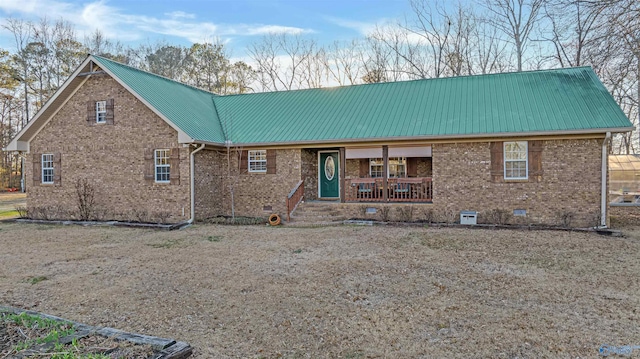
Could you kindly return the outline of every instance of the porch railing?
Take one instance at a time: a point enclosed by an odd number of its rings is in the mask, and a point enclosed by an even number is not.
[[[290,221],[290,214],[294,211],[296,207],[304,197],[304,179],[299,181],[295,187],[292,190],[287,197],[287,221]]]
[[[384,202],[385,198],[384,194],[387,190],[387,201],[392,202],[432,202],[432,177],[423,177],[421,178],[391,178],[387,179],[387,187],[384,188],[383,178],[359,178],[345,179],[345,201],[350,202]]]

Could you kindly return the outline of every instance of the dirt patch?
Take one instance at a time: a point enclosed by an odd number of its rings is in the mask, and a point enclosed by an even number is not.
[[[0,304],[37,310],[93,325],[107,326],[150,335],[179,338],[195,347],[194,357],[363,357],[597,357],[600,345],[638,345],[637,324],[640,320],[640,239],[640,230],[629,229],[625,238],[602,237],[595,234],[566,232],[344,226],[319,228],[199,225],[175,232],[103,227],[87,228],[0,223]]]

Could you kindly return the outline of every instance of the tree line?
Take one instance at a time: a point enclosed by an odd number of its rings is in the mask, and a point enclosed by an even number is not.
[[[108,39],[98,30],[80,39],[72,25],[67,21],[43,19],[34,22],[11,18],[0,25],[13,35],[14,47],[0,50],[0,146],[4,147],[48,100],[89,53],[105,57],[222,95],[251,92],[274,91],[392,81],[469,75],[589,65],[594,69],[625,113],[637,126],[640,121],[640,3],[636,0],[471,0],[454,4],[445,0],[409,0],[410,12],[402,19],[378,25],[367,36],[326,44],[320,43],[311,35],[270,34],[256,40],[246,48],[246,61],[234,61],[227,45],[220,41],[198,43],[188,46],[160,42],[130,46]],[[0,187],[15,187],[19,170],[17,154],[4,153],[0,169]],[[640,137],[636,133],[617,136],[613,149],[615,153],[633,153],[640,148]]]

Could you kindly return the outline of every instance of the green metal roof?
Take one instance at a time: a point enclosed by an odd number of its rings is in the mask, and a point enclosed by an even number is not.
[[[96,63],[113,74],[122,81],[132,90],[144,99],[167,119],[193,139],[197,141],[214,142],[224,142],[225,140],[220,123],[217,117],[213,99],[216,95],[206,91],[116,62],[102,57],[93,56]]]
[[[553,133],[608,130],[629,130],[633,126],[590,67],[433,79],[280,92],[219,96],[102,58],[96,57],[97,61],[112,72],[182,130],[198,141],[222,143],[226,140],[221,128],[226,128],[234,144],[300,143],[354,141],[380,139],[429,138]]]

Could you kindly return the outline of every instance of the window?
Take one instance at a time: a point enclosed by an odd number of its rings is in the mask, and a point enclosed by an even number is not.
[[[267,150],[253,150],[248,152],[248,172],[267,172]]]
[[[155,151],[154,157],[155,167],[155,182],[160,183],[170,183],[170,161],[169,163],[170,155],[170,151],[167,149],[160,149]]]
[[[389,177],[392,178],[406,177],[406,158],[402,157],[404,158],[389,158]]]
[[[43,184],[54,184],[54,154],[42,154],[41,163],[42,172],[41,177]]]
[[[391,178],[406,177],[406,158],[402,157],[403,158],[388,158],[388,177]],[[383,158],[376,158],[374,159],[370,159],[370,176],[375,178],[378,177],[383,177]]]
[[[106,107],[106,101],[98,101],[95,103],[96,123],[106,123],[107,110]]]
[[[519,141],[517,142],[504,142],[504,179],[528,179],[528,145],[527,141]]]
[[[383,177],[383,159],[381,158],[376,158],[374,159],[370,159],[370,170],[369,172],[371,177],[376,178]]]

